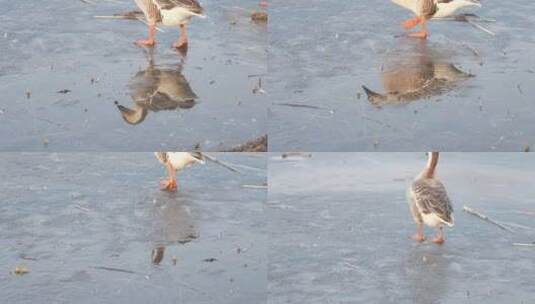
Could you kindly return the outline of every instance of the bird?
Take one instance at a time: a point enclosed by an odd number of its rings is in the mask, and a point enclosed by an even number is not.
[[[432,241],[437,244],[441,244],[445,242],[443,226],[446,225],[450,227],[454,226],[453,208],[445,188],[441,181],[436,178],[435,174],[439,156],[439,152],[428,152],[428,160],[426,168],[417,176],[410,186],[407,192],[407,197],[411,213],[417,226],[417,232],[410,239],[421,242],[425,240],[423,224],[437,228],[438,232],[436,236]]]
[[[421,26],[421,30],[417,32],[413,32],[408,35],[411,37],[426,39],[429,34],[427,28],[427,21],[433,18],[444,18],[453,16],[454,13],[463,8],[476,6],[481,8],[481,4],[479,0],[391,0],[396,4],[412,11],[416,16],[402,23],[402,26],[406,29],[411,29],[420,24]]]
[[[380,109],[383,105],[389,105],[405,103],[441,95],[455,89],[464,81],[473,77],[474,75],[464,72],[451,63],[446,61],[439,56],[434,56],[433,51],[428,49],[424,41],[418,41],[418,44],[425,44],[421,49],[419,45],[416,51],[411,49],[412,55],[410,56],[401,55],[397,52],[390,56],[392,60],[383,64],[383,69],[381,73],[382,82],[385,92],[381,93],[376,92],[365,86],[362,87],[367,96],[370,103]]]
[[[131,81],[130,86],[131,97],[134,102],[133,109],[124,106],[117,103],[117,107],[124,120],[129,124],[135,125],[143,122],[149,111],[156,112],[163,110],[190,109],[195,105],[198,98],[191,88],[187,80],[182,74],[180,70],[170,68],[162,69],[157,68],[151,65],[148,69],[138,72]]]
[[[168,175],[168,179],[160,182],[160,189],[170,191],[176,191],[178,185],[176,176],[178,171],[179,171],[194,164],[205,164],[204,155],[200,152],[155,152],[156,158],[166,167]]]
[[[178,41],[172,44],[174,48],[181,49],[188,48],[187,24],[193,16],[205,18],[204,10],[200,3],[195,0],[134,0],[144,14],[149,26],[149,35],[148,39],[137,40],[136,43],[140,45],[152,46],[156,44],[156,24],[161,23],[166,26],[172,27],[175,26],[180,26],[180,37]]]
[[[172,247],[185,245],[199,238],[200,236],[198,226],[192,213],[190,197],[184,196],[169,200],[161,200],[156,203],[153,208],[152,229],[149,235],[152,243],[151,260],[153,264],[158,265],[163,261],[167,247]],[[174,264],[176,261],[176,257],[172,258]]]
[[[384,72],[382,77],[385,93],[378,93],[365,86],[362,87],[372,105],[380,108],[384,105],[389,104],[406,103],[443,94],[456,88],[460,82],[474,76],[464,72],[451,63],[440,63],[429,63],[417,66],[405,66],[397,70]]]

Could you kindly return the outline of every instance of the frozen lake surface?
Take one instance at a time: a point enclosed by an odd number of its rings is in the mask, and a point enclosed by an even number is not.
[[[535,291],[533,276],[535,249],[512,246],[514,242],[527,243],[535,241],[535,190],[532,185],[535,178],[535,156],[528,154],[475,153],[471,154],[442,153],[437,173],[447,188],[455,211],[456,227],[446,230],[446,243],[441,246],[426,241],[420,245],[407,238],[416,231],[405,197],[405,191],[411,180],[422,170],[427,158],[423,153],[380,153],[376,154],[356,153],[352,154],[314,153],[311,158],[302,160],[283,160],[273,155],[269,167],[268,225],[272,240],[269,251],[269,303],[497,303],[530,303]],[[514,225],[512,234],[461,211],[464,204],[497,220]],[[428,239],[436,232],[426,228]]]
[[[497,34],[493,37],[464,22],[430,22],[430,37],[427,42],[397,36],[404,33],[399,24],[410,17],[412,13],[388,1],[364,0],[311,0],[307,1],[274,1],[270,9],[269,46],[269,91],[272,102],[269,117],[270,151],[421,151],[425,150],[460,151],[520,151],[535,144],[535,126],[532,122],[535,112],[535,36],[531,30],[535,20],[535,8],[529,0],[503,2],[494,0],[484,1],[483,8],[475,12],[481,17],[496,19],[496,23],[480,23]],[[401,96],[400,100],[393,98],[380,104],[368,102],[362,85],[380,94],[395,92],[399,95],[410,88],[408,81],[423,88],[418,96]],[[302,105],[315,108],[287,106],[287,104]]]
[[[131,20],[96,19],[93,16],[128,12],[137,8],[133,0],[111,1],[94,0],[95,6],[81,1],[52,0],[36,9],[33,1],[14,1],[0,0],[2,8],[0,38],[3,48],[0,63],[0,151],[121,151],[190,150],[198,144],[205,150],[215,151],[230,148],[267,133],[265,96],[252,92],[266,72],[267,26],[251,22],[250,13],[259,9],[257,0],[244,0],[202,1],[209,18],[192,20],[189,27],[190,46],[186,56],[170,47],[179,37],[178,29],[164,27],[165,33],[157,33],[158,44],[150,55],[147,49],[134,45],[133,41],[147,37],[147,27],[139,21]],[[117,105],[142,113],[134,104],[134,97],[143,94],[153,96],[157,91],[175,97],[170,101],[155,98],[142,119],[123,120]],[[198,97],[195,103],[181,103],[185,91],[191,91]]]
[[[264,213],[266,190],[244,188],[243,185],[263,185],[266,181],[266,157],[262,155],[248,155],[214,154],[218,159],[240,166],[241,175],[211,163],[190,168],[179,175],[179,190],[175,194],[158,190],[158,179],[165,177],[165,170],[151,153],[125,153],[9,154],[3,153],[0,157],[0,231],[0,266],[0,297],[3,303],[195,303],[210,304],[261,303],[266,301],[267,271],[267,234]],[[30,273],[20,276],[11,273],[19,264],[30,268]]]

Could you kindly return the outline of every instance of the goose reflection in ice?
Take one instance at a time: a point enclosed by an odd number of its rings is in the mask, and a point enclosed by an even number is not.
[[[186,197],[175,197],[170,200],[168,199],[163,203],[155,205],[154,214],[153,227],[151,235],[152,245],[152,249],[151,260],[153,264],[158,265],[162,262],[165,256],[166,247],[177,245],[184,245],[198,238],[199,236],[198,229],[192,215],[191,204]]]
[[[159,68],[155,66],[152,60],[149,60],[149,67],[145,70],[138,72],[132,79],[130,83],[130,94],[134,104],[133,108],[129,108],[125,106],[116,104],[124,120],[128,123],[134,125],[138,124],[144,121],[149,111],[156,112],[163,110],[190,109],[196,104],[197,96],[191,88],[187,80],[181,73],[182,67],[181,63],[175,68]]]
[[[403,275],[405,279],[403,284],[407,284],[407,288],[412,302],[416,304],[441,303],[443,298],[447,293],[449,286],[449,278],[451,269],[451,263],[448,256],[452,254],[442,247],[427,247],[419,246],[411,249],[403,263]]]
[[[381,93],[376,92],[365,86],[363,88],[371,104],[380,107],[384,105],[406,103],[422,99],[441,95],[457,88],[462,81],[474,76],[459,69],[445,58],[427,46],[426,41],[416,41],[417,45],[409,51],[397,52],[388,56],[382,71],[382,81],[385,92]]]

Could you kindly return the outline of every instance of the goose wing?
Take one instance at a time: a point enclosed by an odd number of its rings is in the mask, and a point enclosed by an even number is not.
[[[420,179],[412,183],[412,191],[414,195],[417,208],[418,208],[421,213],[426,214],[432,213],[438,216],[443,221],[450,224],[453,224],[453,220],[452,216],[453,210],[451,203],[444,186],[441,182],[435,179]]]
[[[194,158],[196,162],[203,164],[205,163],[205,159],[204,155],[200,152],[189,152],[190,156]]]
[[[168,156],[167,152],[156,152],[154,153],[156,157],[162,164],[166,164],[168,160]]]
[[[148,21],[152,23],[159,22],[161,21],[161,16],[160,14],[158,5],[156,4],[154,0],[135,0],[136,3],[140,9],[141,9],[145,16]]]

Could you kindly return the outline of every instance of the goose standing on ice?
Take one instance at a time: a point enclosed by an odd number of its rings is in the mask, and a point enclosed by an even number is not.
[[[204,157],[201,152],[155,152],[156,157],[160,162],[166,166],[168,174],[168,180],[161,181],[161,190],[174,191],[177,189],[177,181],[176,176],[177,172],[196,163],[205,164]]]
[[[441,244],[445,241],[443,229],[444,224],[450,227],[454,226],[453,209],[444,186],[435,176],[435,172],[439,156],[439,152],[428,152],[428,161],[427,166],[418,176],[413,182],[408,191],[408,201],[413,218],[417,226],[417,233],[411,237],[414,240],[421,242],[425,240],[423,229],[423,223],[429,226],[438,228],[438,234],[432,241],[437,244]]]
[[[187,30],[187,24],[193,16],[204,18],[204,10],[196,0],[135,0],[136,3],[143,12],[148,23],[149,27],[149,35],[148,39],[140,40],[136,41],[137,44],[151,46],[155,44],[156,24],[161,23],[166,26],[179,26],[181,32],[179,40],[173,44],[173,47],[180,49],[187,48],[188,43]]]
[[[481,7],[479,0],[391,0],[395,3],[412,11],[417,16],[402,23],[402,26],[406,29],[411,29],[420,24],[421,24],[421,31],[410,33],[409,36],[413,37],[426,39],[428,35],[427,25],[427,21],[433,18],[440,18],[451,17],[454,13],[463,8],[475,6]]]

